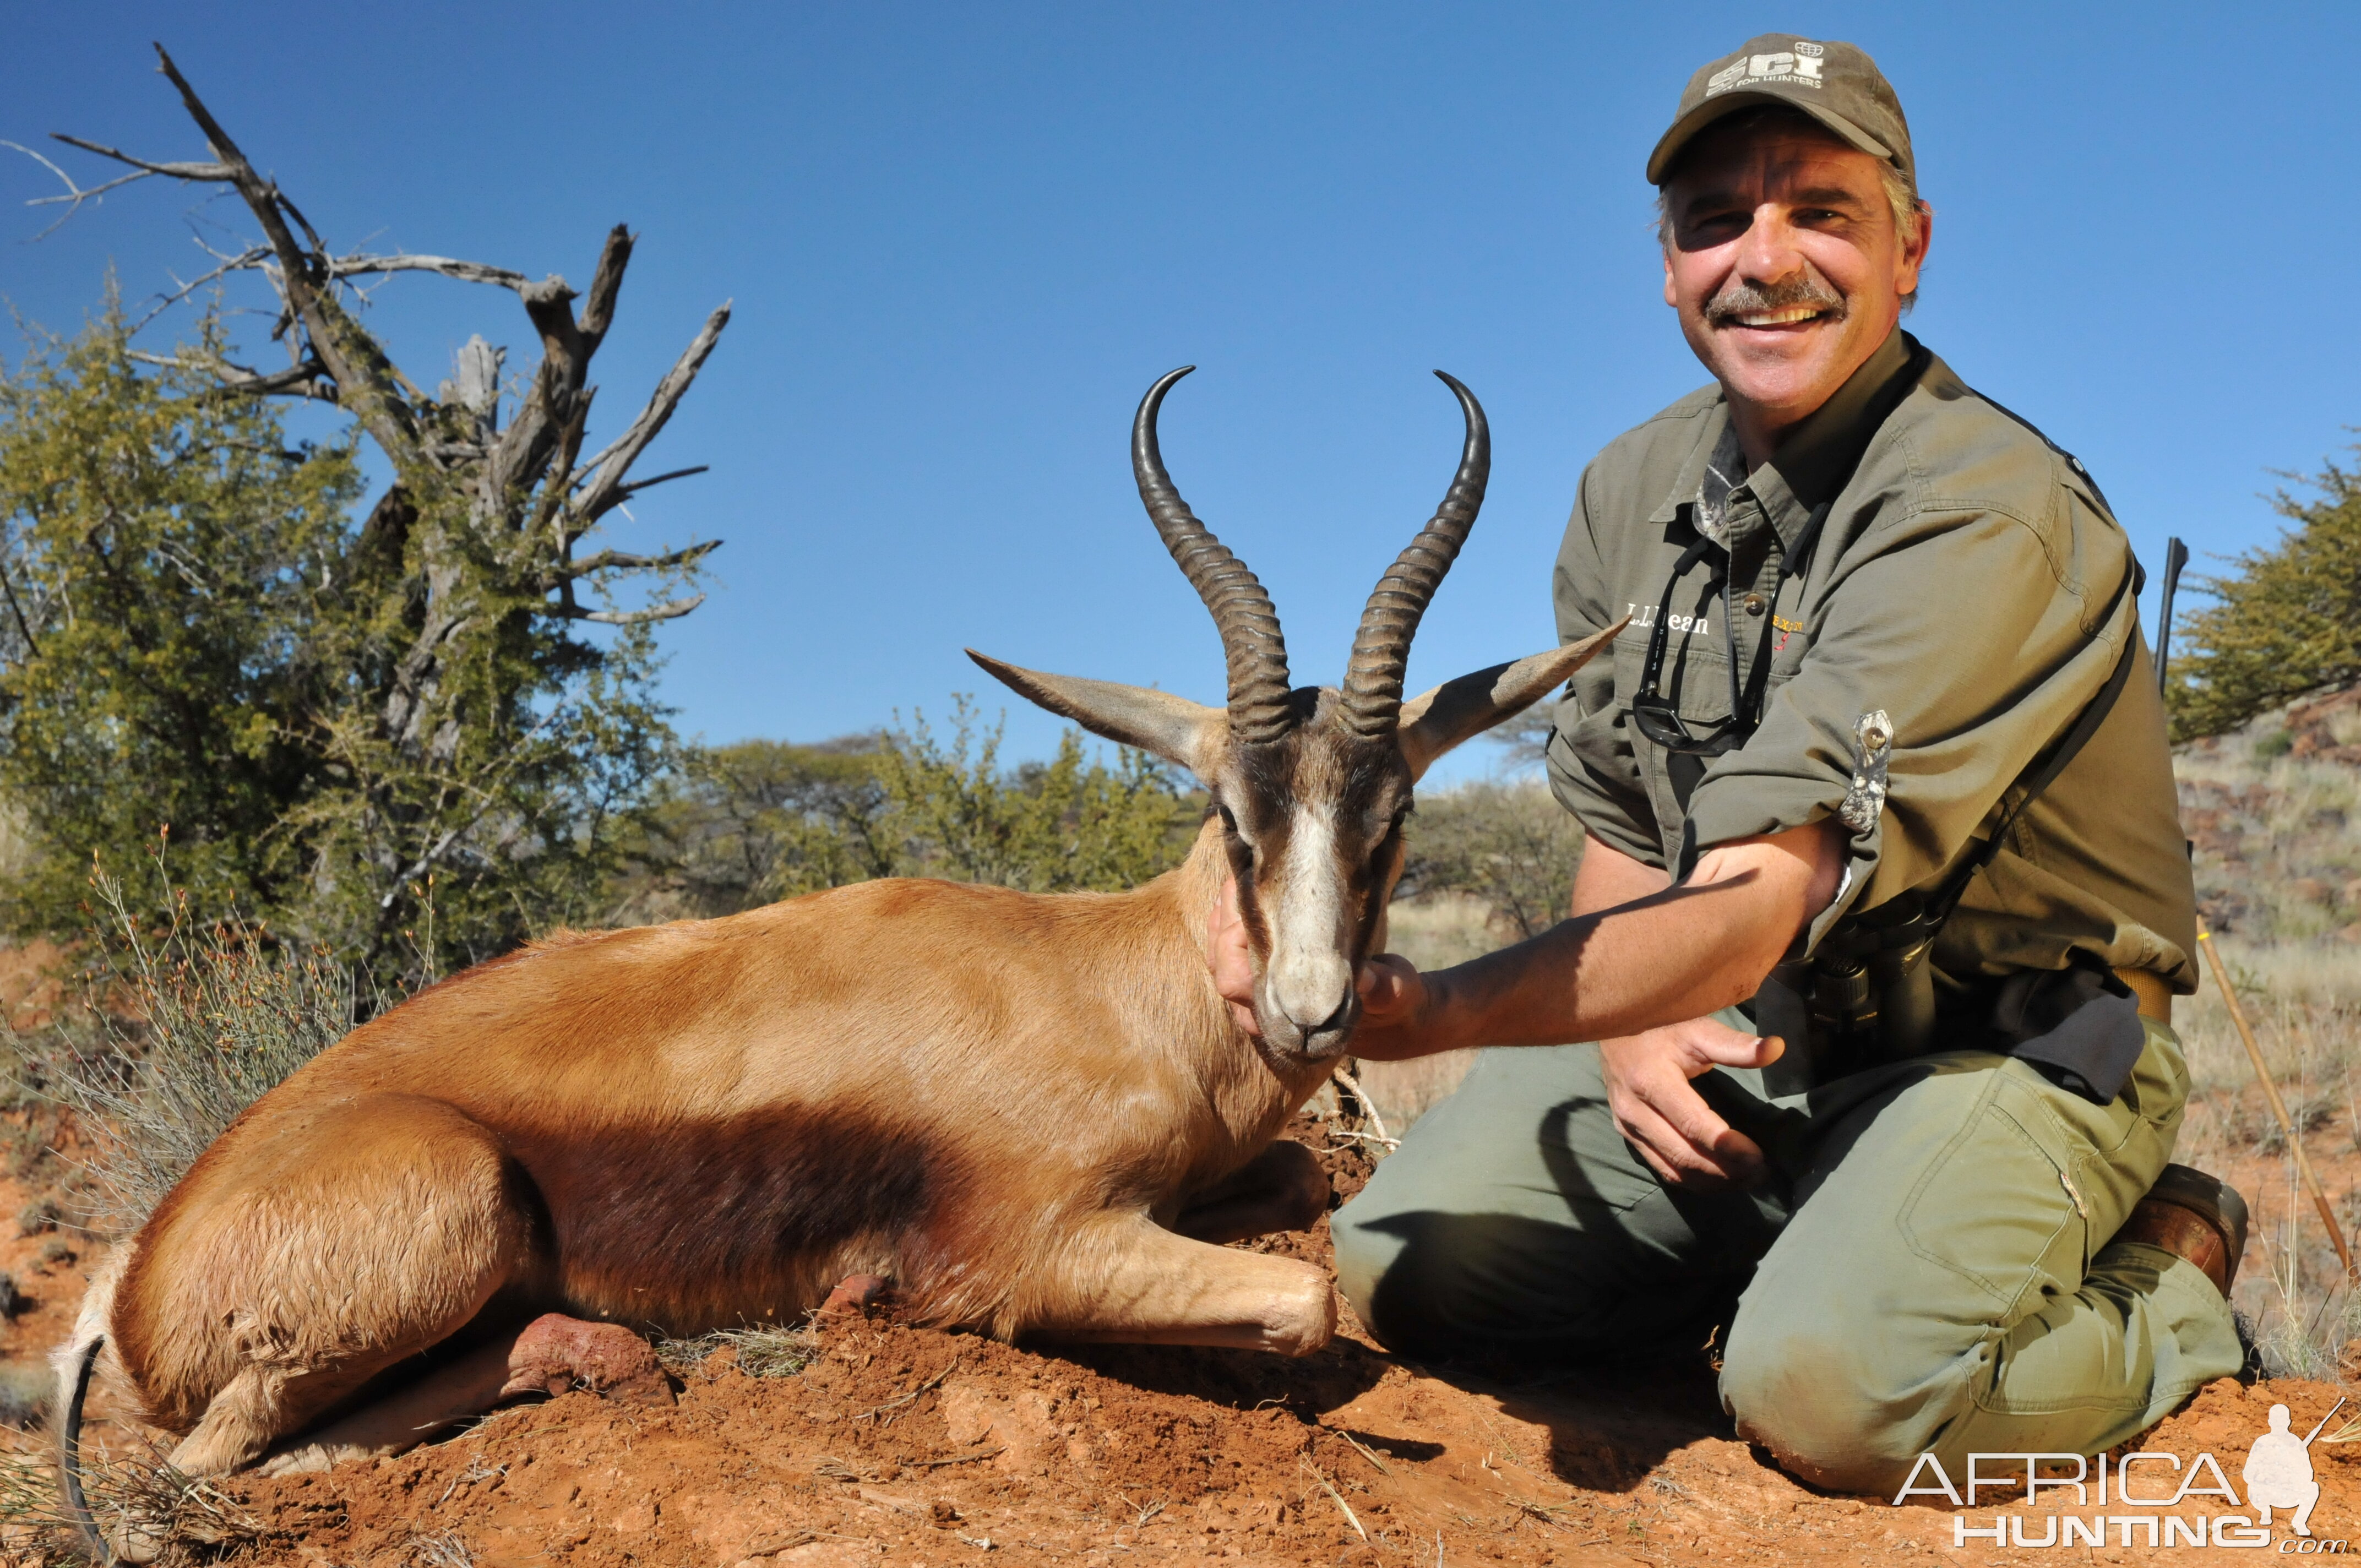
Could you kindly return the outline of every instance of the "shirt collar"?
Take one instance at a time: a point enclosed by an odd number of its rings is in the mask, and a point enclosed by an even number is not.
[[[1802,514],[1832,496],[1852,471],[1876,430],[1867,418],[1894,378],[1905,368],[1918,345],[1898,327],[1819,409],[1795,426],[1750,481],[1775,523],[1784,521],[1784,513],[1792,508]],[[1774,503],[1773,489],[1784,492]]]
[[[1727,400],[1718,397],[1700,419],[1693,444],[1662,502],[1647,520],[1650,524],[1669,524],[1678,520],[1680,508],[1696,502],[1709,462],[1731,428]]]
[[[1791,544],[1817,503],[1828,498],[1851,471],[1876,430],[1864,417],[1883,401],[1879,395],[1918,353],[1917,342],[1897,327],[1828,400],[1787,433],[1769,460],[1746,477],[1742,488],[1753,493],[1783,543]],[[1731,429],[1727,400],[1719,397],[1697,429],[1696,442],[1664,499],[1648,521],[1652,523],[1671,523],[1680,508],[1697,501],[1711,461]]]

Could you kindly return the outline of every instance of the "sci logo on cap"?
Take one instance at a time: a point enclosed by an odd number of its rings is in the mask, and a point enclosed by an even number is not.
[[[1777,80],[1820,87],[1824,45],[1799,38],[1788,51],[1752,55],[1732,63],[1708,80],[1706,96],[1709,97],[1746,82]]]

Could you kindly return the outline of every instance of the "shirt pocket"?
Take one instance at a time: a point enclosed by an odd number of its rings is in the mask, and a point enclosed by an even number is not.
[[[1668,700],[1693,734],[1707,735],[1732,716],[1729,664],[1716,627],[1690,633],[1670,632],[1659,680],[1659,696]],[[1677,862],[1688,797],[1702,777],[1706,760],[1693,754],[1674,753],[1647,738],[1634,718],[1631,729],[1633,752],[1660,824],[1664,826],[1668,864]],[[1645,664],[1645,646],[1630,652],[1628,664],[1620,647],[1616,684],[1627,705],[1640,689]]]

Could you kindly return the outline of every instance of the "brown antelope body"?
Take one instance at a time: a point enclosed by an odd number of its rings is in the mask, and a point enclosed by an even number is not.
[[[1400,674],[1416,620],[1476,515],[1489,455],[1480,411],[1463,387],[1467,447],[1444,506],[1373,594],[1343,689],[1290,689],[1277,619],[1258,583],[1182,505],[1157,455],[1155,414],[1177,371],[1149,392],[1135,426],[1134,460],[1148,512],[1220,624],[1231,668],[1227,708],[978,660],[1024,695],[1104,734],[1193,769],[1215,804],[1184,864],[1132,893],[1037,896],[994,887],[902,880],[857,884],[721,919],[551,938],[447,981],[359,1028],[256,1102],[208,1151],[95,1280],[60,1364],[70,1431],[92,1366],[180,1442],[172,1462],[190,1475],[392,1452],[523,1388],[544,1386],[519,1332],[544,1312],[675,1333],[799,1318],[849,1274],[887,1276],[910,1317],[997,1333],[1314,1350],[1334,1322],[1329,1280],[1316,1268],[1216,1244],[1312,1222],[1327,1190],[1307,1151],[1272,1139],[1328,1074],[1357,1016],[1355,970],[1377,942],[1415,776],[1438,754],[1559,685],[1603,638],[1466,677],[1405,706]],[[1256,1032],[1240,1027],[1209,978],[1209,922],[1233,877],[1254,956]]]

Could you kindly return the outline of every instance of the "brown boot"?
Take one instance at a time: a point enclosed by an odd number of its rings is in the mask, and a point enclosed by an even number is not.
[[[2169,1164],[2147,1193],[2137,1204],[2114,1238],[2154,1245],[2195,1264],[2227,1299],[2246,1243],[2249,1221],[2247,1206],[2235,1190],[2218,1179],[2185,1165]]]

